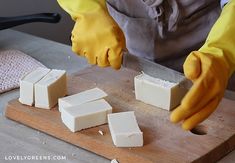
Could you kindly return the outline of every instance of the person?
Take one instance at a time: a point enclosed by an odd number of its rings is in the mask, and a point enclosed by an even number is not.
[[[122,60],[123,50],[127,48],[129,52],[135,55],[149,59],[179,71],[184,71],[185,76],[193,82],[193,86],[185,96],[178,107],[172,112],[170,118],[173,123],[183,122],[181,127],[186,130],[191,130],[198,124],[207,118],[217,107],[223,96],[229,80],[235,69],[235,37],[233,33],[235,30],[235,25],[234,21],[235,15],[235,0],[225,1],[221,1],[222,13],[218,0],[200,0],[196,1],[192,0],[132,0],[92,0],[58,0],[58,2],[65,11],[70,14],[75,23],[71,36],[72,44],[72,50],[77,54],[86,57],[90,64],[96,64],[101,67],[111,66],[116,69],[120,68]]]

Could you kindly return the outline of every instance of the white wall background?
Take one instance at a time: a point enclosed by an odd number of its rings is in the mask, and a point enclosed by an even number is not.
[[[70,44],[70,34],[74,24],[70,17],[65,11],[61,9],[56,0],[0,0],[0,17],[16,16],[23,15],[38,13],[49,12],[53,12],[60,13],[62,17],[61,22],[56,24],[40,23],[34,23],[22,25],[17,27],[13,28],[14,29],[45,38],[59,42],[63,43]]]

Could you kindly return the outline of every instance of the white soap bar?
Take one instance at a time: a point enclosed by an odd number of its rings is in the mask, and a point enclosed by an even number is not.
[[[140,75],[139,75],[134,78],[135,90],[135,95],[136,99],[148,104],[154,105],[155,106],[169,111],[173,109],[180,104],[181,101],[185,94],[186,94],[187,90],[181,86],[180,87],[180,83],[174,83],[160,79],[152,77],[146,74],[142,74]]]
[[[67,86],[66,71],[62,70],[55,70],[53,69],[45,76],[40,81],[35,84],[35,107],[43,108],[45,109],[49,109],[56,105],[58,103],[58,99],[65,96],[67,93]]]
[[[80,130],[88,128],[93,127],[107,123],[107,114],[112,113],[112,108],[104,99],[100,99],[100,100],[93,101],[79,105],[75,106],[69,107],[64,108],[61,112],[61,117],[64,124],[73,132],[80,131]]]
[[[143,134],[140,129],[137,122],[136,118],[134,114],[134,111],[130,111],[128,112],[124,112],[118,113],[108,114],[108,123],[112,138],[114,145],[118,147],[136,147],[143,146]]]
[[[50,72],[50,69],[40,67],[35,70],[29,73],[20,79],[20,96],[19,101],[23,104],[30,105],[31,107],[34,103],[34,84],[40,80],[47,74]]]
[[[95,88],[81,92],[80,93],[65,97],[59,99],[58,103],[59,107],[59,111],[61,111],[63,108],[81,104],[96,100],[101,99],[107,96],[107,94],[105,92],[98,88]]]

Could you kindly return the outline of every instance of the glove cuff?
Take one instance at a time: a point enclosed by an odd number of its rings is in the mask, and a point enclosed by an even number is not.
[[[77,18],[84,14],[91,13],[104,12],[108,12],[108,10],[106,6],[106,0],[75,0],[77,1],[71,0],[57,0],[62,9],[63,9],[71,16],[74,21],[76,21]]]

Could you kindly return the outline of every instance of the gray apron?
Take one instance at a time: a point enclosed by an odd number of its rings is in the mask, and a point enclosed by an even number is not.
[[[182,66],[187,56],[191,51],[199,49],[203,44],[211,28],[217,19],[221,11],[220,3],[219,0],[107,0],[108,9],[110,14],[118,24],[125,34],[127,49],[131,54],[151,60],[176,70],[182,72]],[[230,79],[230,84],[234,83],[235,75],[232,83]]]

